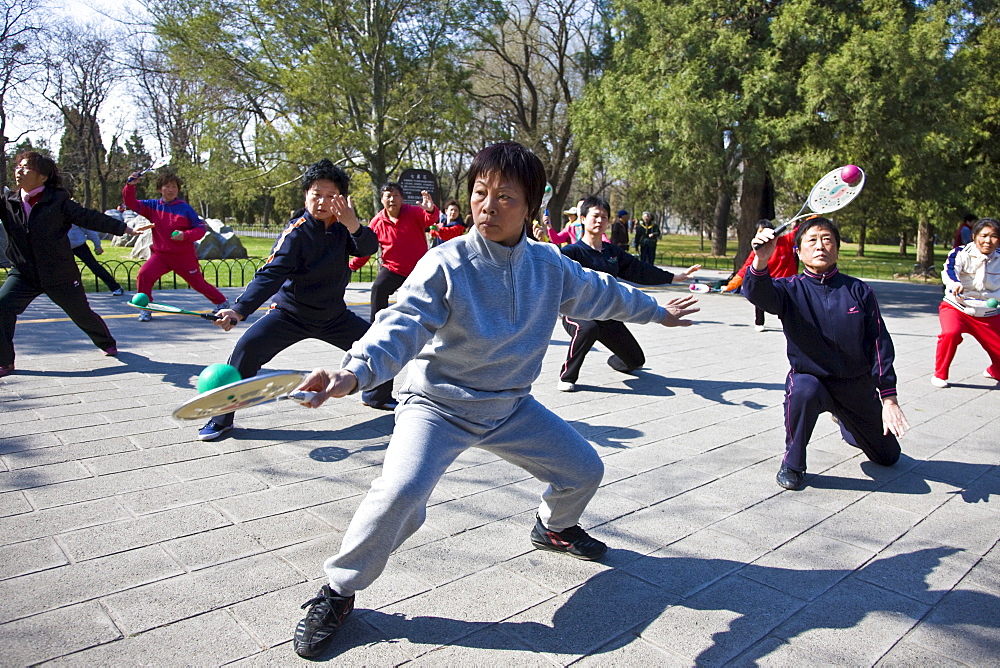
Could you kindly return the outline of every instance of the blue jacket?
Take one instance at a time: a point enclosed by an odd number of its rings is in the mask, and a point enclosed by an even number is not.
[[[894,350],[891,339],[885,328],[874,293],[865,282],[841,273],[836,268],[823,275],[813,274],[807,270],[797,276],[772,279],[767,270],[758,271],[751,265],[746,272],[743,291],[749,301],[766,312],[777,315],[782,321],[787,344],[787,353],[792,370],[822,378],[854,378],[870,375],[881,397],[896,395],[896,376],[893,368]]]
[[[335,318],[346,310],[344,295],[351,273],[348,267],[348,256],[370,256],[378,250],[377,236],[364,225],[353,235],[342,225],[335,222],[327,230],[324,224],[304,211],[301,216],[291,220],[276,241],[269,257],[232,307],[245,318],[254,312],[266,300],[277,294],[272,305],[310,323],[319,323]]]

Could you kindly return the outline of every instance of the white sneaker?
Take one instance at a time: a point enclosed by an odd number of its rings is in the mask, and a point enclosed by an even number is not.
[[[563,392],[576,392],[576,387],[574,383],[562,381],[557,382],[557,390]]]
[[[148,311],[141,311],[138,317],[138,321],[143,322],[150,322],[152,319],[152,313]]]
[[[931,383],[934,387],[941,388],[946,388],[950,387],[950,383],[947,381],[939,378],[935,376],[932,376]]]
[[[226,309],[232,309],[231,304],[227,298],[225,301],[219,304],[214,306],[213,313],[217,313],[219,310]]]
[[[984,378],[993,380],[1000,381],[1000,379],[993,377],[989,372],[989,368],[985,369],[984,368],[983,375]]]
[[[765,330],[765,326],[763,325],[755,325],[754,329],[758,332],[764,332]]]

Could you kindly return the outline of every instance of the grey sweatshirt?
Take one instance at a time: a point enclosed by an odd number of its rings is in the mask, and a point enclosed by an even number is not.
[[[400,290],[397,303],[380,312],[368,333],[354,344],[343,359],[342,367],[358,377],[358,390],[370,389],[394,377],[412,359],[402,394],[420,394],[453,414],[487,419],[506,417],[539,374],[558,314],[589,320],[616,320],[640,323],[661,322],[667,313],[655,299],[603,273],[593,272],[561,254],[556,245],[532,241],[524,237],[512,248],[485,239],[473,228],[469,233],[432,249],[421,259]]]

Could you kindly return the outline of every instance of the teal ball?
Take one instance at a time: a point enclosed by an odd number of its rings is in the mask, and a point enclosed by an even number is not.
[[[144,307],[148,305],[150,301],[148,296],[144,293],[137,293],[131,298],[130,303],[140,307]]]
[[[242,380],[240,372],[233,366],[226,364],[211,364],[204,369],[199,375],[197,381],[196,386],[199,393],[204,393],[229,384]]]
[[[995,298],[990,298],[986,300],[986,306],[989,308],[996,308],[1000,302]]]

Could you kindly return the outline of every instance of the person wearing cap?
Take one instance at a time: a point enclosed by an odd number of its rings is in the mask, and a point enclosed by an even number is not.
[[[618,211],[616,220],[611,224],[610,231],[610,243],[620,248],[624,251],[628,252],[629,245],[628,230],[628,221],[629,211],[622,209]]]
[[[638,250],[640,261],[655,265],[656,244],[661,234],[660,228],[649,211],[642,212],[642,218],[637,224],[633,242],[634,246]]]
[[[543,215],[543,222],[545,226],[548,239],[554,244],[575,243],[581,236],[582,226],[579,220],[579,205],[563,211],[563,214],[568,216],[569,220],[563,227],[562,231],[557,231],[552,227],[550,218],[547,214]],[[538,230],[536,230],[536,237],[539,236]]]

